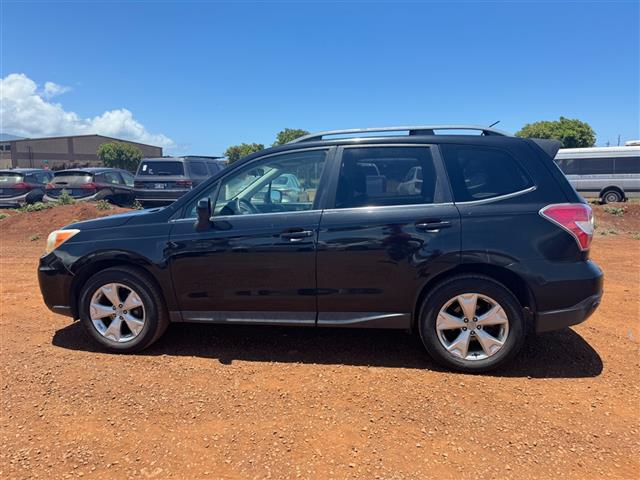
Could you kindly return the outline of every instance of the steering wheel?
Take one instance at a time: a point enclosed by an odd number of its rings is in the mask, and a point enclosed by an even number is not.
[[[237,215],[256,214],[260,212],[257,209],[252,203],[247,200],[238,197],[227,204],[226,207],[233,211],[234,214]]]

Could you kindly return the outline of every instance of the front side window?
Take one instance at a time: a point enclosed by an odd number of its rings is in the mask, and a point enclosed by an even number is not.
[[[121,184],[122,182],[120,179],[119,175],[115,172],[105,172],[97,176],[98,177],[98,181],[101,181],[108,184]]]
[[[487,199],[521,191],[533,186],[531,179],[517,161],[510,155],[502,150],[470,145],[455,145],[445,144],[441,146],[452,187],[455,200],[459,202],[480,200]]]
[[[195,217],[195,209],[199,200],[209,198],[212,202],[214,216],[259,214],[283,212],[303,211],[313,209],[320,180],[326,162],[327,150],[310,150],[271,156],[244,166],[228,175],[220,182],[210,186],[193,202],[186,209],[185,218]],[[287,179],[286,183],[282,183],[283,178]]]
[[[335,208],[353,208],[365,206],[382,206],[437,203],[437,178],[429,147],[367,147],[365,148],[344,148],[335,204]]]

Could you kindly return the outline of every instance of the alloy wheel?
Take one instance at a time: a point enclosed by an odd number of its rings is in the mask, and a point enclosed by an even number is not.
[[[142,331],[145,324],[145,311],[142,300],[137,292],[130,287],[119,283],[108,283],[98,288],[92,296],[89,307],[89,312],[92,323],[96,330],[105,338],[120,343],[129,342],[138,336]]]
[[[459,359],[471,361],[483,360],[496,354],[503,348],[509,333],[509,321],[506,313],[499,303],[487,296],[477,293],[467,293],[458,295],[446,302],[439,312],[436,322],[437,337],[444,348],[453,356]]]

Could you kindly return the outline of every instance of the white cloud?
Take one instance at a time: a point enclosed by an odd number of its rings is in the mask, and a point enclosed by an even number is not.
[[[147,131],[143,124],[136,120],[131,111],[123,108],[108,111],[91,118],[81,118],[74,112],[64,110],[62,104],[49,101],[51,97],[65,93],[70,88],[46,81],[43,91],[38,90],[38,85],[24,74],[13,73],[0,80],[0,131],[26,137],[90,134],[98,134],[165,147],[173,147],[176,143],[164,134],[154,134]]]
[[[71,87],[59,85],[53,82],[47,81],[46,83],[45,81],[43,96],[47,98],[50,98],[54,96],[60,95],[67,92],[71,90]]]

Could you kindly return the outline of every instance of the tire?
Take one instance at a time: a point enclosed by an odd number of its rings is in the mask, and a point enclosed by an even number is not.
[[[162,336],[169,324],[169,318],[161,292],[150,275],[140,269],[124,266],[119,266],[103,270],[90,277],[81,290],[79,298],[79,314],[81,323],[90,337],[106,350],[122,353],[136,352],[148,347]],[[137,298],[131,297],[130,306],[126,307],[130,292],[136,293]],[[122,303],[115,305],[110,299],[118,298]],[[112,318],[106,316],[108,309],[114,310]],[[113,322],[119,322],[110,330]],[[112,296],[115,290],[117,297]],[[95,318],[102,314],[103,318]]]
[[[449,369],[469,373],[480,373],[495,369],[509,362],[516,355],[523,345],[526,331],[523,310],[515,296],[502,284],[488,277],[472,274],[468,274],[450,278],[439,285],[425,298],[421,310],[419,322],[419,331],[421,339],[427,351],[436,362]],[[474,318],[466,318],[469,311],[474,311]],[[477,296],[474,310],[473,295]],[[465,343],[468,347],[464,357]],[[500,345],[493,340],[499,340]]]
[[[613,189],[608,189],[603,192],[601,196],[603,204],[616,203],[623,201],[623,196],[619,190]]]

